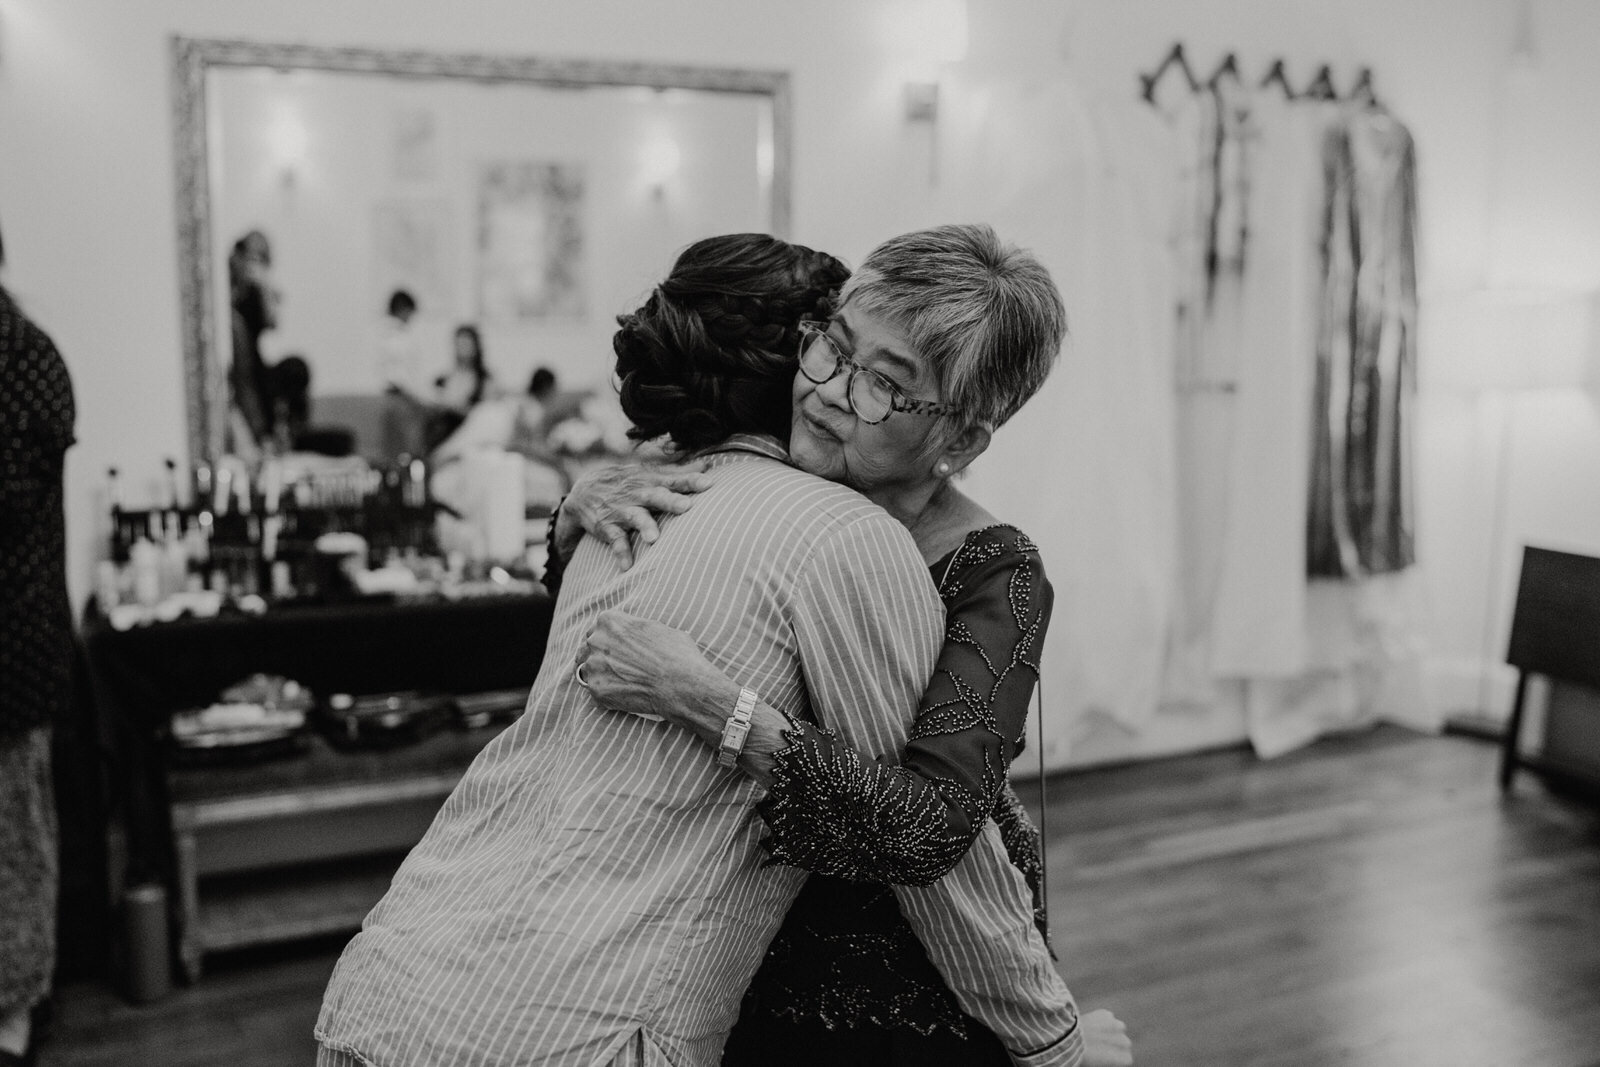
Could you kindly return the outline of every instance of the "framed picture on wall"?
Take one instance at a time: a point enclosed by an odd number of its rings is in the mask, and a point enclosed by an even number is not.
[[[585,317],[588,302],[583,283],[584,230],[582,213],[585,187],[583,168],[571,162],[502,161],[484,164],[479,176],[479,311],[483,322],[512,324],[555,319],[575,320]]]
[[[413,105],[395,106],[391,115],[392,173],[396,182],[429,182],[438,178],[440,170],[439,122],[437,113],[431,106]]]

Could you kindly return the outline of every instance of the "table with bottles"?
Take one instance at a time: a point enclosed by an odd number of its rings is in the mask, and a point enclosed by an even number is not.
[[[101,611],[120,626],[186,615],[213,615],[226,604],[243,605],[336,598],[354,592],[353,580],[373,570],[407,568],[424,581],[441,579],[447,563],[439,541],[440,508],[429,497],[427,465],[411,458],[379,468],[357,458],[273,458],[253,469],[227,459],[195,467],[190,478],[181,478],[170,459],[157,500],[142,508],[126,506],[118,469],[107,471],[108,551],[97,570],[95,596]],[[468,561],[458,558],[456,579]]]
[[[254,477],[245,494],[213,472],[154,508],[128,509],[112,494],[111,546],[102,575],[107,606],[92,602],[83,627],[84,648],[114,794],[110,844],[111,900],[129,885],[152,883],[166,887],[172,941],[191,979],[204,953],[264,941],[329,932],[354,924],[466,766],[505,723],[439,725],[407,743],[367,750],[332,745],[324,734],[308,728],[293,749],[253,759],[185,763],[174,743],[174,719],[212,703],[244,678],[289,678],[320,707],[371,695],[525,693],[540,668],[554,603],[530,575],[511,565],[472,569],[438,554],[427,495],[406,468],[362,474],[352,467],[348,490]],[[359,580],[384,570],[411,576],[398,589],[364,593]],[[362,547],[353,570],[347,552],[323,552],[329,535],[355,535]]]

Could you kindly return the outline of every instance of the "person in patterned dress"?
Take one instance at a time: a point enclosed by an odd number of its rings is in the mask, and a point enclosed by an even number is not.
[[[9,292],[0,285],[0,1065],[33,1063],[32,1016],[49,995],[54,971],[58,871],[57,828],[50,759],[52,723],[64,714],[70,699],[73,629],[66,581],[63,494],[64,454],[74,441],[74,400],[68,371],[52,340],[24,315]]]
[[[892,238],[872,252],[845,288],[831,322],[805,333],[795,383],[789,458],[802,470],[850,485],[910,529],[946,609],[946,639],[900,760],[871,760],[817,723],[785,719],[763,703],[755,713],[771,725],[751,734],[752,774],[769,789],[761,807],[772,862],[813,871],[768,950],[724,1052],[723,1065],[1004,1065],[1047,1050],[1007,1050],[976,999],[945,978],[904,916],[894,886],[926,886],[948,877],[981,833],[997,833],[1032,892],[1039,936],[1045,937],[1038,836],[1008,784],[1005,771],[1020,749],[1053,595],[1036,547],[1022,531],[1001,522],[953,486],[952,477],[986,449],[990,437],[1040,386],[1059,353],[1066,316],[1049,275],[1030,255],[1002,244],[986,226],[951,226]],[[609,611],[601,615],[583,650],[585,673],[602,708],[665,715],[716,748],[739,688],[684,635],[651,620]],[[649,512],[685,508],[648,473],[580,479],[553,527],[557,556],[581,526],[626,555],[627,540],[613,536]],[[1083,1049],[1061,1062],[1132,1063],[1122,1022],[1101,1010],[1082,1017]],[[1001,915],[1004,884],[984,886]]]

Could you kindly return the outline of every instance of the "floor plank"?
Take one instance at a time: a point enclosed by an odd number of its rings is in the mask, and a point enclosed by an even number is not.
[[[1128,1022],[1142,1066],[1357,1067],[1600,1067],[1600,810],[1553,795],[1527,776],[1506,799],[1495,789],[1495,748],[1465,737],[1426,737],[1389,727],[1326,741],[1266,763],[1237,750],[1058,776],[1048,784],[1050,903],[1061,968],[1084,1006],[1110,1006]],[[42,1067],[123,1067],[127,1065],[270,1067],[311,1062],[309,1029],[342,938],[292,948],[212,958],[200,983],[144,1008],[125,1004],[107,987],[87,983],[61,991],[56,1032],[41,1056]]]
[[[1494,786],[1495,749],[1463,738],[1427,738],[1386,729],[1323,743],[1267,764],[1235,751],[1075,776],[1055,788],[1050,804],[1051,902],[1063,972],[1085,1006],[1109,1005],[1130,1024],[1140,1064],[1360,1064],[1375,1067],[1514,1064],[1524,1067],[1580,1067],[1600,1058],[1600,822],[1594,810],[1554,798],[1529,779],[1503,802]]]

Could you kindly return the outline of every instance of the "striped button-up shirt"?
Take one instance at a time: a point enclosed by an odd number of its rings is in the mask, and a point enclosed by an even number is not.
[[[624,573],[588,538],[569,565],[544,661],[523,715],[477,758],[341,957],[330,982],[315,1030],[321,1044],[379,1066],[516,1064],[585,1067],[616,1062],[705,1067],[716,1064],[741,996],[806,872],[762,863],[757,785],[739,770],[720,770],[710,749],[682,728],[599,709],[573,676],[574,656],[598,613],[613,606],[687,631],[716,665],[787,715],[816,718],[869,752],[891,754],[901,748],[941,640],[943,612],[907,531],[860,495],[787,467],[775,447],[747,444],[713,456],[710,487],[686,515],[664,519],[661,537]],[[964,1004],[1016,1050],[1054,1045],[1033,1063],[1074,1062],[1078,1047],[1074,1009],[1032,924],[1030,901],[991,824],[958,869],[937,885],[901,895],[908,917]]]

